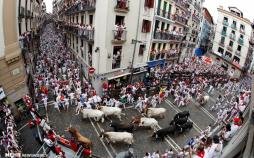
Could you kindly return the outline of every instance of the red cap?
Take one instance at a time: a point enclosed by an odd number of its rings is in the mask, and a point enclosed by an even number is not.
[[[234,118],[233,122],[234,120],[234,123],[239,123],[240,122],[240,118]]]

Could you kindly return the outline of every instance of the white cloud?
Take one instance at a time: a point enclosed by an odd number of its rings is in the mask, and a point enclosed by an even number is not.
[[[212,16],[213,16],[214,21],[216,24],[218,14],[217,13],[217,8],[222,5],[225,10],[228,10],[228,7],[236,7],[242,11],[243,13],[244,18],[246,18],[250,20],[252,22],[254,18],[254,14],[250,14],[253,13],[253,0],[205,0],[204,4],[203,6],[207,8]]]
[[[44,1],[46,5],[46,9],[48,13],[52,13],[53,9],[53,0],[44,0]]]

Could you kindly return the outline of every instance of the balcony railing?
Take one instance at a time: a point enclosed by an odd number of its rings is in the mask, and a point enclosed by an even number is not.
[[[240,56],[241,56],[241,52],[237,50],[236,52],[235,50],[235,55]]]
[[[171,32],[157,32],[159,31],[155,32],[154,37],[154,39],[164,40],[168,40],[181,41],[183,40],[183,35],[179,34],[175,34]]]
[[[233,50],[232,46],[227,46],[227,48],[230,52],[231,51]]]
[[[230,35],[230,39],[235,40],[236,36],[236,35],[231,33]]]
[[[151,50],[149,59],[150,61],[164,59],[166,58],[167,59],[173,59],[178,58],[179,54],[176,50],[162,50],[160,51],[152,51]]]
[[[184,0],[174,0],[175,4],[180,7],[184,9],[185,11],[187,9],[188,5]]]
[[[229,24],[227,23],[229,22],[224,20],[223,23],[223,25],[228,26]]]
[[[225,46],[224,42],[220,41],[219,44],[220,46],[224,47]]]
[[[126,40],[127,35],[127,31],[122,29],[117,29],[119,30],[114,30],[112,31],[113,35],[113,37],[112,42],[115,43],[124,43]]]
[[[91,27],[91,30],[90,28],[86,29],[85,28],[81,29],[83,28],[78,28],[77,26],[69,25],[65,25],[65,31],[68,32],[72,33],[73,34],[78,37],[79,37],[84,40],[89,41],[94,41],[94,31]]]
[[[223,58],[229,62],[232,62],[232,57],[231,57],[227,55],[222,55]]]
[[[66,14],[69,15],[70,15],[82,12],[95,10],[95,5],[96,5],[95,1],[91,0],[93,1],[88,1],[80,2],[70,7],[66,10]]]
[[[235,24],[231,24],[231,28],[237,30],[237,28]]]
[[[239,44],[243,45],[244,41],[242,38],[239,38],[238,41]]]
[[[193,20],[197,22],[198,23],[200,23],[200,19],[198,17],[198,15],[197,17],[194,13],[192,17],[193,19]]]
[[[173,18],[175,21],[184,25],[187,25],[187,21],[188,23],[187,19],[186,19],[183,17],[177,14],[175,14],[174,13]]]
[[[172,19],[170,13],[166,11],[161,9],[157,9],[157,15],[163,17],[167,19]]]
[[[226,36],[226,34],[227,36],[226,31],[222,31],[221,34],[221,35]]]
[[[195,9],[198,9],[196,10],[201,11],[201,9],[200,5],[196,2],[194,4]]]
[[[128,12],[129,10],[129,1],[128,0],[124,0],[118,1],[120,0],[114,0],[116,1],[116,5],[114,10],[117,12]]]

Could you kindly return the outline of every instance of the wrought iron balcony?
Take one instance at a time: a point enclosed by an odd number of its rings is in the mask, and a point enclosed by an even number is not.
[[[161,9],[157,9],[156,15],[157,13],[157,15],[167,19],[172,19],[170,13],[166,11]]]
[[[155,32],[154,37],[154,39],[163,40],[169,40],[178,41],[182,41],[183,39],[183,35],[178,35],[180,34],[176,35],[178,34],[174,34],[171,32],[157,32],[159,31]]]
[[[236,36],[236,35],[231,33],[230,35],[230,39],[235,40]]]
[[[188,22],[186,18],[181,16],[177,14],[174,14],[173,17],[174,20],[179,23],[185,25],[187,25],[187,21]]]
[[[175,4],[179,7],[180,7],[185,10],[186,10],[188,6],[187,2],[186,2],[183,0],[174,0]]]
[[[221,34],[221,35],[226,36],[227,36],[227,35],[226,31],[222,31]]]
[[[231,62],[232,62],[232,57],[231,57],[227,55],[222,55],[222,56],[226,61]]]
[[[231,28],[237,30],[237,28],[235,24],[231,24]]]
[[[228,26],[229,24],[227,23],[229,22],[224,20],[223,23],[223,25]]]
[[[118,1],[120,0],[114,0],[116,1],[116,5],[114,9],[116,12],[122,12],[126,13],[129,12],[129,1],[128,0],[124,0]]]
[[[65,15],[69,15],[76,14],[81,12],[90,11],[94,11],[95,9],[96,3],[91,3],[94,1],[89,2],[91,1],[87,1],[83,3],[81,3],[81,2],[74,5],[68,8],[65,13],[67,14]]]
[[[243,45],[244,41],[242,38],[239,38],[238,41],[239,44]]]
[[[227,46],[227,48],[230,52],[231,51],[233,50],[232,46]]]
[[[235,50],[235,55],[240,56],[241,56],[241,52],[237,50],[236,52]]]
[[[200,13],[201,9],[200,5],[196,2],[194,4],[195,9],[197,9]]]
[[[128,31],[121,29],[117,29],[119,30],[114,30],[112,31],[113,35],[112,43],[119,43],[120,44],[126,42],[127,32]]]

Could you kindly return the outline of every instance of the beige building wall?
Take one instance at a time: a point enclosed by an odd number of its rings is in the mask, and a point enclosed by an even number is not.
[[[2,56],[0,56],[0,85],[2,85],[7,96],[9,101],[14,102],[21,98],[22,98],[22,96],[28,92],[26,84],[26,77],[23,60],[19,46],[17,35],[17,26],[16,9],[17,11],[16,5],[17,1],[15,0],[3,0],[5,1],[0,1],[0,12],[1,10],[0,16],[1,14],[0,21],[0,30],[4,32],[3,36],[3,40],[0,40],[0,46],[3,46],[3,49],[0,49]]]

